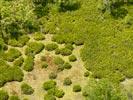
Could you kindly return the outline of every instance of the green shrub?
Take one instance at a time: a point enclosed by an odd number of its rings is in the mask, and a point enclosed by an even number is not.
[[[42,33],[34,33],[34,39],[37,40],[44,40],[45,38],[44,34]]]
[[[0,100],[8,100],[9,96],[8,93],[3,90],[0,90]]]
[[[22,66],[23,62],[24,62],[24,58],[22,57],[20,57],[14,61],[13,64],[15,66]]]
[[[45,62],[42,63],[42,68],[47,68],[48,66],[49,65]]]
[[[59,88],[56,87],[54,88],[52,88],[47,91],[47,94],[55,96],[53,95],[55,95],[55,91]]]
[[[79,46],[84,44],[84,40],[80,39],[76,39],[74,42],[75,45]]]
[[[54,43],[49,43],[51,44],[47,44],[45,48],[47,51],[52,51],[58,48],[58,45]]]
[[[21,86],[21,90],[23,94],[29,95],[33,94],[34,90],[32,87],[25,83],[24,82]]]
[[[90,74],[89,70],[88,72],[87,70],[84,74],[85,77],[88,77]]]
[[[43,86],[44,90],[48,90],[56,87],[56,82],[52,80],[46,82],[44,82]]]
[[[74,85],[73,88],[73,92],[80,92],[81,90],[81,86],[79,85]]]
[[[76,61],[77,59],[75,55],[71,55],[70,57],[69,55],[69,61],[72,62]]]
[[[66,48],[62,48],[61,50],[60,48],[60,54],[64,56],[67,56],[72,54],[72,51],[71,50]]]
[[[74,48],[72,44],[69,43],[65,45],[65,49],[66,48],[72,51]]]
[[[46,61],[46,56],[41,56],[41,61]]]
[[[16,40],[15,38],[11,39],[9,39],[8,44],[15,47],[23,47],[25,44],[26,46],[26,44],[29,40],[30,39],[27,35],[23,35],[21,36]]]
[[[49,79],[56,79],[57,78],[57,74],[55,72],[51,72],[49,75]]]
[[[10,96],[9,100],[20,100],[18,96]]]
[[[44,100],[56,100],[56,98],[52,95],[47,94],[44,96]]]
[[[60,72],[64,70],[64,65],[60,64],[59,63],[57,70],[57,72]]]
[[[71,69],[72,67],[72,65],[70,63],[66,62],[67,63],[63,63],[65,64],[63,65],[65,69]]]
[[[44,45],[41,43],[34,42],[30,42],[29,44],[28,42],[28,46],[25,50],[25,54],[28,55],[33,54],[34,55],[39,53],[44,49]]]
[[[63,65],[64,64],[64,60],[63,59],[59,57],[55,57],[54,59],[54,63],[57,65],[61,65],[59,64]]]
[[[64,80],[63,84],[67,86],[72,84],[72,82],[70,78],[68,77],[67,76]]]
[[[27,56],[24,60],[23,70],[24,69],[26,71],[32,71],[34,66],[34,57],[32,56]]]
[[[8,45],[4,45],[3,48],[4,51],[8,50]]]
[[[65,93],[62,89],[58,90],[60,89],[56,89],[55,94],[56,97],[61,98],[65,95]]]
[[[56,55],[60,54],[60,49],[58,47],[56,50],[55,48],[55,53]]]
[[[20,56],[21,56],[21,52],[19,50],[12,48],[10,48],[7,53],[6,52],[3,56],[5,60],[12,62],[13,61]]]

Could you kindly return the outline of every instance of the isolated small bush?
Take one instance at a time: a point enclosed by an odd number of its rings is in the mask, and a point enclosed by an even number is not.
[[[34,90],[31,86],[25,83],[24,82],[21,86],[21,90],[23,94],[29,95],[33,94]]]
[[[72,51],[74,48],[72,44],[69,43],[65,45],[65,49],[66,48]]]
[[[72,62],[76,61],[77,59],[75,55],[71,55],[70,57],[69,55],[69,61]]]
[[[76,39],[74,42],[75,45],[79,46],[84,44],[84,40],[80,39]]]
[[[45,38],[44,34],[42,33],[36,33],[38,32],[34,33],[34,39],[37,40],[44,40]]]
[[[57,77],[57,73],[53,72],[52,71],[49,75],[49,79],[56,79]]]
[[[64,65],[60,64],[59,63],[57,70],[57,72],[60,72],[64,70]]]
[[[81,90],[81,86],[79,85],[74,85],[73,88],[73,92],[80,92]]]
[[[90,74],[89,70],[88,72],[87,70],[84,74],[84,77],[88,77]]]
[[[58,45],[54,43],[49,43],[51,44],[47,44],[45,48],[47,51],[52,51],[58,48]]]
[[[55,57],[54,59],[54,63],[57,65],[63,65],[64,64],[64,60],[63,59],[59,57]]]
[[[67,86],[72,84],[72,82],[70,78],[68,77],[67,76],[64,80],[63,84]]]
[[[32,71],[34,66],[34,57],[32,56],[27,56],[24,61],[24,64],[23,69],[26,71]]]
[[[41,61],[46,61],[46,56],[41,56]]]
[[[52,80],[44,82],[43,86],[44,90],[48,90],[56,87],[56,82]]]
[[[60,48],[60,54],[64,56],[67,56],[72,54],[72,51],[71,50],[66,48],[62,48],[61,50]]]
[[[56,89],[55,94],[56,97],[61,98],[65,95],[65,93],[62,89],[58,90],[60,89]]]
[[[58,47],[56,50],[55,48],[55,53],[56,55],[60,54],[60,49]]]
[[[7,92],[3,90],[0,90],[0,100],[8,100],[9,96]]]
[[[20,100],[20,98],[19,97],[14,95],[15,96],[10,96],[9,100]]]
[[[66,62],[67,63],[63,63],[65,64],[63,65],[65,69],[71,69],[72,67],[72,65],[70,63]]]
[[[42,62],[42,68],[47,68],[48,66],[49,65],[45,62]]]

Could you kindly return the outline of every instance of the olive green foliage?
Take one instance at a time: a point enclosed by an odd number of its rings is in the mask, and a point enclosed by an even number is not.
[[[40,60],[42,61],[46,61],[46,56],[41,56]]]
[[[49,79],[56,79],[57,77],[57,73],[53,72],[52,71],[49,75]]]
[[[71,62],[75,62],[77,59],[75,55],[70,55],[69,58],[70,63]]]
[[[45,62],[42,62],[42,68],[47,68],[48,66],[49,65]]]
[[[56,98],[52,95],[47,94],[45,95],[44,96],[44,100],[56,100]]]
[[[71,79],[68,77],[67,76],[64,80],[63,84],[66,86],[73,84],[72,83]]]
[[[16,40],[15,38],[11,39],[9,39],[8,44],[15,47],[23,47],[25,44],[26,46],[26,44],[29,40],[30,38],[26,35],[21,35],[23,36],[19,36]]]
[[[13,66],[12,67],[7,64],[4,60],[0,60],[0,87],[1,87],[6,83],[12,81],[22,81],[23,80],[23,76],[24,76],[22,71],[19,67]]]
[[[64,56],[67,56],[72,54],[72,51],[71,50],[66,48],[62,48],[61,50],[60,48],[60,54]]]
[[[73,66],[69,63],[67,62],[66,61],[63,65],[65,69],[71,69],[72,67]]]
[[[55,96],[59,98],[62,98],[65,94],[65,92],[61,89],[57,89],[55,92]]]
[[[58,48],[58,45],[54,43],[49,43],[51,44],[47,44],[45,47],[46,50],[51,51],[52,51]]]
[[[0,100],[8,100],[9,96],[7,92],[3,90],[0,90]]]
[[[32,56],[27,56],[24,60],[24,61],[23,69],[26,71],[32,71],[34,67],[34,57]]]
[[[56,82],[52,80],[44,82],[43,86],[44,90],[48,90],[56,87]]]
[[[109,100],[127,100],[126,95],[123,94],[125,93],[123,93],[118,89],[116,89],[112,83],[107,80],[103,79],[104,80],[94,81],[96,80],[91,80],[91,82],[88,82],[87,86],[84,87],[83,91],[83,95],[84,95],[86,99],[84,100],[102,100],[106,99]]]
[[[29,95],[33,94],[34,90],[31,86],[25,83],[24,82],[21,86],[21,90],[23,94]]]
[[[44,45],[41,43],[33,42],[31,42],[26,45],[29,46],[25,49],[25,53],[26,55],[30,55],[33,54],[34,55],[39,53],[44,49]]]
[[[21,55],[21,57],[17,58],[13,63],[14,66],[18,66],[21,67],[24,61],[24,59]]]
[[[55,50],[55,54],[58,55],[60,54],[60,49],[58,48],[56,49]]]
[[[9,52],[4,53],[3,58],[8,61],[11,62],[13,61],[20,56],[21,56],[21,52],[19,50],[12,48],[11,48],[7,51]]]
[[[88,72],[87,70],[84,74],[85,77],[88,77],[90,74],[89,70]]]
[[[10,96],[9,100],[20,100],[20,98],[19,97],[14,95],[15,96]]]
[[[74,48],[72,44],[68,43],[69,44],[65,44],[65,48],[70,49],[72,51]]]
[[[34,39],[37,40],[44,40],[45,38],[44,34],[42,33],[36,33],[38,32],[34,33]]]
[[[81,86],[79,85],[74,85],[73,88],[73,92],[80,92],[81,90]]]
[[[57,72],[60,72],[64,70],[64,65],[63,64],[59,64],[57,67]]]
[[[63,65],[65,61],[60,57],[58,56],[54,58],[54,63],[57,65]]]

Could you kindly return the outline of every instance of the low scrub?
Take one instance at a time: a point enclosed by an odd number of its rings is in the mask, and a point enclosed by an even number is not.
[[[23,94],[29,95],[33,94],[34,90],[31,86],[25,83],[24,82],[21,86],[21,90]]]
[[[33,36],[35,40],[44,40],[45,39],[45,35],[42,33],[34,33],[34,36]]]
[[[54,43],[49,43],[51,44],[47,44],[45,47],[46,50],[48,51],[52,51],[58,48],[58,45]]]
[[[8,100],[9,96],[7,92],[3,90],[0,90],[0,100]]]

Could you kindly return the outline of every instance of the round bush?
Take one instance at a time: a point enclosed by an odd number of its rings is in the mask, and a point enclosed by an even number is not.
[[[72,51],[74,48],[72,44],[69,43],[65,45],[65,49],[66,48]]]
[[[63,59],[59,57],[55,57],[54,59],[54,63],[57,65],[61,65],[59,64],[63,65],[64,64],[64,60]]]
[[[23,94],[29,95],[33,94],[34,90],[32,87],[25,83],[24,82],[21,86],[21,90]]]
[[[72,67],[72,65],[70,63],[66,62],[67,63],[63,63],[65,64],[63,65],[65,69],[71,69]]]
[[[71,50],[66,48],[62,48],[61,50],[60,48],[60,54],[64,56],[67,56],[72,54],[72,51]]]
[[[56,56],[57,55],[60,54],[60,49],[58,47],[55,51]]]
[[[49,65],[45,62],[42,63],[42,68],[47,68],[48,66]]]
[[[0,90],[0,100],[8,100],[9,96],[7,92],[3,90]]]
[[[44,34],[42,33],[34,33],[34,39],[37,40],[44,40],[45,38]]]
[[[13,64],[15,66],[22,66],[23,62],[24,62],[24,58],[22,57],[20,57],[14,61]]]
[[[56,100],[56,98],[52,95],[47,94],[44,96],[44,100]]]
[[[63,84],[67,86],[67,85],[71,85],[72,83],[71,79],[68,77],[66,79],[65,77]]]
[[[74,42],[75,45],[79,46],[84,44],[84,40],[80,39],[76,39]]]
[[[52,80],[46,82],[44,82],[43,86],[44,90],[48,90],[56,87],[56,82]]]
[[[87,70],[84,74],[85,77],[88,77],[90,74],[89,70],[88,72]]]
[[[80,92],[81,90],[81,86],[79,85],[74,85],[73,88],[73,92]]]
[[[10,96],[9,100],[20,100],[18,96]]]
[[[47,51],[52,51],[58,48],[58,45],[54,43],[49,43],[51,44],[47,44],[45,48]]]
[[[55,94],[56,97],[61,98],[65,95],[65,93],[62,89],[58,90],[60,89],[56,89]]]
[[[56,79],[57,78],[57,74],[55,72],[51,72],[49,75],[49,79]]]
[[[57,72],[60,72],[64,70],[64,67],[61,63],[59,66],[58,64]]]
[[[46,61],[46,56],[41,56],[40,60],[42,61]]]
[[[69,61],[71,62],[75,62],[77,59],[75,55],[71,55],[70,57],[69,55]]]

